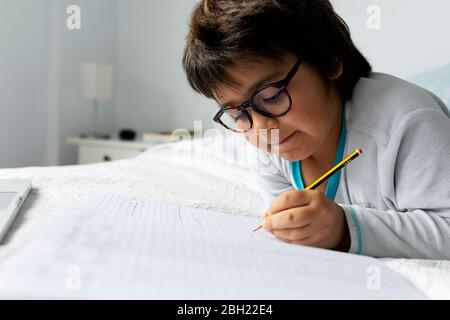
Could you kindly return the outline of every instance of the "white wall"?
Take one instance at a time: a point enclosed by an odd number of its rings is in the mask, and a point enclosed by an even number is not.
[[[116,31],[116,0],[52,0],[52,14],[51,19],[52,27],[49,31],[52,57],[50,58],[49,101],[50,114],[54,116],[50,126],[54,129],[49,133],[49,139],[53,139],[53,159],[49,159],[50,164],[76,164],[76,147],[67,145],[64,139],[69,136],[93,131],[93,111],[91,102],[83,99],[80,92],[79,67],[80,63],[87,61],[98,62],[115,65]],[[81,30],[70,30],[65,27],[67,15],[66,8],[72,4],[80,5],[81,11]],[[102,109],[100,108],[102,119],[101,128],[105,131],[113,130],[114,101],[101,102]],[[54,139],[55,135],[59,138]]]
[[[197,95],[189,88],[181,66],[182,52],[187,31],[189,18],[195,1],[191,0],[178,0],[174,1],[160,0],[118,0],[117,49],[116,124],[117,128],[131,127],[141,131],[153,131],[170,130],[180,127],[192,129],[195,120],[204,120],[204,127],[211,127],[211,119],[216,109],[215,103]]]
[[[336,10],[349,25],[354,41],[361,50],[371,62],[375,71],[387,72],[402,77],[408,77],[436,67],[450,63],[450,43],[449,39],[450,27],[450,1],[445,0],[332,0]],[[368,16],[366,10],[371,5],[377,5],[381,11],[381,30],[369,30],[366,24]]]
[[[47,122],[46,105],[46,83],[48,47],[47,38],[47,2],[43,0],[0,0],[0,167],[14,167],[32,165],[43,165],[46,161],[46,143],[45,130]]]
[[[41,165],[72,164],[76,163],[76,147],[65,144],[65,138],[70,135],[76,135],[83,132],[92,131],[92,109],[90,103],[81,99],[79,81],[79,64],[84,61],[94,61],[115,64],[116,32],[115,26],[117,9],[116,0],[0,0],[0,163],[0,167],[13,167]],[[81,30],[67,30],[66,25],[66,8],[72,4],[80,5],[82,12],[82,21]],[[113,130],[113,101],[104,104],[102,127],[106,130]]]

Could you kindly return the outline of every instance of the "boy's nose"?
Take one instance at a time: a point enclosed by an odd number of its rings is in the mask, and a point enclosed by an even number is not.
[[[271,144],[274,143],[274,139],[277,140],[279,135],[278,131],[279,125],[277,118],[269,118],[259,114],[253,111],[251,114],[253,125],[251,133],[247,135],[249,139],[253,139],[254,143],[257,147],[265,150],[269,150]]]
[[[273,118],[266,117],[257,113],[252,110],[250,110],[250,114],[252,118],[253,124],[253,128],[254,133],[258,134],[260,129],[266,129],[266,130],[270,129],[274,129],[278,128],[278,123],[277,119]]]

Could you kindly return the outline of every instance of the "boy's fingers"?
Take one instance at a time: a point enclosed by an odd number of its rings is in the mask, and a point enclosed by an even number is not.
[[[299,245],[316,247],[320,247],[318,244],[316,237],[312,236],[311,236],[301,240],[285,240],[286,242]]]
[[[271,230],[271,233],[278,238],[285,241],[301,241],[306,239],[309,238],[314,235],[313,230],[313,228],[309,225],[300,228],[284,229]]]
[[[300,207],[309,204],[311,200],[313,191],[305,190],[290,190],[282,194],[273,200],[268,210],[272,215],[281,211],[297,207]]]
[[[278,229],[284,229],[299,228],[303,227],[312,223],[314,218],[314,213],[310,210],[306,208],[295,208],[281,211],[276,214],[266,216],[264,219],[264,224],[265,228],[269,230]]]

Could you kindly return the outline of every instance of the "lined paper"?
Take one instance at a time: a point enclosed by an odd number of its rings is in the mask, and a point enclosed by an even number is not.
[[[90,198],[77,209],[61,211],[53,215],[28,246],[0,268],[0,297],[84,298],[183,299],[417,299],[424,298],[410,283],[375,259],[366,257],[284,243],[265,231],[251,232],[260,220],[256,217],[226,214],[210,210],[182,207],[170,203],[109,193],[99,193]]]

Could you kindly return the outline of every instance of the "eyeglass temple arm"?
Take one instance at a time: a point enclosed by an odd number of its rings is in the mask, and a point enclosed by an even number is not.
[[[292,78],[295,74],[299,67],[302,62],[302,59],[299,59],[295,65],[293,67],[288,74],[285,79],[285,82],[286,84],[290,82]]]

